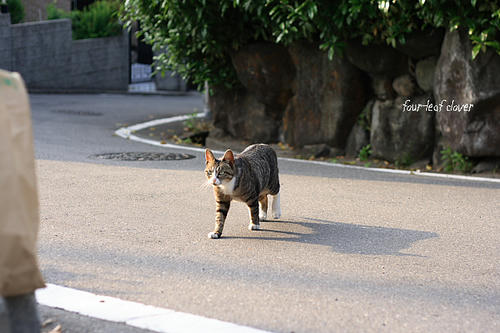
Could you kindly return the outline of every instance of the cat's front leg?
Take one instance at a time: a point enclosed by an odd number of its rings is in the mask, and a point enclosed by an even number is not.
[[[248,227],[249,230],[259,230],[260,228],[259,215],[259,207],[258,198],[247,203],[249,211],[250,219],[250,223]]]
[[[214,231],[208,234],[208,238],[215,239],[220,238],[222,234],[223,229],[225,220],[227,216],[228,211],[230,207],[230,200],[225,199],[227,200],[216,199],[216,219]]]

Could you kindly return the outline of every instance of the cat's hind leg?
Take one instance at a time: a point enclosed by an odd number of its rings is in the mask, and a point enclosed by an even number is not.
[[[281,216],[280,197],[280,193],[278,192],[277,194],[272,196],[273,197],[272,204],[272,215],[273,219],[279,219]]]
[[[265,221],[267,218],[268,202],[268,198],[266,194],[259,196],[259,220],[261,221]]]

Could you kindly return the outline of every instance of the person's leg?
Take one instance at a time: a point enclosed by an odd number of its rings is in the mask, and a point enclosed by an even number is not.
[[[4,332],[9,333],[10,331],[10,327],[8,313],[5,302],[3,297],[0,296],[0,332]]]
[[[38,312],[36,299],[33,292],[27,294],[16,296],[6,297],[4,298],[9,316],[11,333],[40,333],[40,322]]]

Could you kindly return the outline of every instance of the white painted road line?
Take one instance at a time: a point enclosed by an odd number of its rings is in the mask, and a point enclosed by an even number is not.
[[[47,287],[36,291],[36,297],[39,304],[76,313],[94,318],[115,322],[124,323],[130,326],[165,333],[267,333],[265,331],[205,317],[142,304],[106,296],[102,296],[87,292],[47,283]]]
[[[289,158],[284,158],[280,157],[279,160],[290,161],[290,162],[314,164],[331,167],[355,169],[368,171],[407,175],[423,176],[439,178],[463,180],[468,181],[478,181],[485,182],[500,183],[500,179],[457,175],[425,172],[393,169],[372,168],[319,161],[313,161]],[[173,122],[186,120],[192,117],[192,115],[187,115],[183,116],[178,116],[154,120],[127,127],[123,127],[115,131],[116,135],[126,139],[151,145],[168,148],[181,149],[200,152],[204,152],[205,148],[192,147],[166,143],[162,143],[154,140],[145,139],[132,134],[136,131],[151,127]],[[200,118],[204,117],[205,113],[197,113],[195,117]],[[216,154],[222,154],[225,152],[213,150]]]

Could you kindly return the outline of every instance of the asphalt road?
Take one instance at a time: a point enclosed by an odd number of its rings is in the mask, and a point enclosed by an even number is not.
[[[128,141],[113,135],[114,130],[121,126],[202,109],[201,97],[195,95],[186,97],[111,95],[31,95],[41,210],[39,244],[40,264],[47,282],[277,332],[402,332],[457,331],[498,332],[500,328],[500,184],[399,175],[280,160],[282,219],[263,223],[263,230],[251,232],[247,230],[248,214],[243,204],[235,202],[231,207],[222,240],[209,240],[206,235],[213,227],[215,205],[210,188],[204,185],[202,153],[190,152],[196,158],[182,161],[146,162],[123,162],[95,159],[94,154],[114,152],[166,152],[161,148]]]

